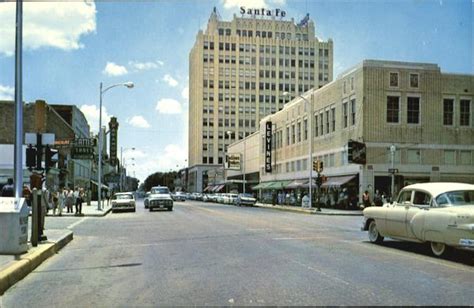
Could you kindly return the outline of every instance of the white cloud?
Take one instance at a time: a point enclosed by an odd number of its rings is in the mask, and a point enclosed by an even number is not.
[[[98,131],[99,123],[99,108],[95,105],[82,105],[80,108],[81,112],[82,111],[86,118],[90,126],[90,130],[95,133],[99,132]],[[107,123],[110,121],[111,115],[108,114],[106,109],[103,105],[102,108],[102,125],[107,127]]]
[[[139,178],[146,179],[147,176],[152,174],[156,172],[167,172],[171,170],[175,171],[184,167],[185,165],[185,161],[187,158],[187,150],[186,148],[176,144],[167,144],[163,151],[154,152],[153,157],[149,157],[146,159],[135,160],[136,167],[136,171]],[[135,151],[130,152],[130,157],[134,157],[133,154]],[[159,156],[159,159],[155,158]]]
[[[106,66],[103,71],[103,75],[104,74],[108,76],[120,76],[124,75],[128,73],[127,69],[123,66],[117,64],[113,62],[107,62]]]
[[[79,2],[72,2],[68,1],[67,3],[55,2],[24,2],[23,13],[23,47],[28,50],[33,50],[44,47],[51,47],[66,50],[76,50],[84,47],[80,40],[82,36],[96,32],[96,10],[95,3],[87,1]],[[0,54],[4,54],[11,57],[14,54],[15,46],[15,29],[16,7],[15,2],[8,2],[0,4],[0,38]]]
[[[130,61],[129,64],[130,67],[137,71],[149,70],[156,69],[160,66],[163,66],[164,63],[161,61],[151,62],[146,62]]]
[[[190,99],[189,98],[189,87],[185,87],[182,91],[181,94],[182,98],[186,100]]]
[[[178,83],[171,75],[167,74],[163,77],[163,81],[167,82],[169,86],[174,87],[175,87],[179,84]]]
[[[4,86],[0,84],[0,100],[13,100],[14,98],[14,87]]]
[[[159,113],[168,114],[179,114],[183,111],[182,110],[181,104],[177,101],[173,99],[166,98],[158,101],[156,106],[155,108]]]
[[[149,128],[150,126],[150,125],[144,117],[139,115],[136,115],[126,121],[131,125],[131,126],[139,128]]]

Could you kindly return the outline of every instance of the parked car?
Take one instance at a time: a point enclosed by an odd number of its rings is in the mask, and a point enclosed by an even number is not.
[[[400,192],[396,201],[391,204],[387,204],[382,207],[370,207],[363,210],[364,220],[362,230],[368,231],[369,241],[376,243],[382,242],[384,237],[422,243],[429,243],[433,254],[437,256],[444,256],[452,247],[462,249],[474,250],[474,185],[458,183],[423,183],[406,186]]]
[[[166,208],[169,212],[173,210],[173,200],[171,197],[170,191],[169,191],[168,187],[164,186],[156,186],[151,189],[148,203],[148,207],[150,211],[150,212],[155,209],[162,209]]]
[[[230,194],[224,194],[223,201],[223,203],[228,204],[234,204],[235,199],[237,198],[238,194],[228,193]]]
[[[187,200],[185,198],[185,194],[181,192],[176,192],[173,194],[171,194],[172,199],[175,201],[183,201]]]
[[[149,195],[150,197],[151,192],[146,192],[144,199],[144,205],[145,209],[148,209]]]
[[[115,212],[121,210],[132,210],[134,213],[136,210],[136,205],[134,195],[132,192],[125,192],[121,193],[117,193],[112,196],[111,204],[112,208],[112,212]]]
[[[256,203],[256,199],[254,198],[252,194],[246,193],[239,193],[237,197],[234,202],[234,204],[238,206],[247,205],[253,206]]]

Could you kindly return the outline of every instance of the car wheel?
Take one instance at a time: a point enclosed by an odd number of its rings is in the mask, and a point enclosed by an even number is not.
[[[449,246],[448,246],[443,243],[435,242],[431,242],[430,245],[432,252],[435,256],[440,257],[445,256],[448,254],[449,250]]]
[[[172,211],[174,209],[171,207],[167,209],[169,210],[167,211]]]
[[[151,208],[149,208],[149,212],[152,212],[153,209]]]
[[[134,207],[132,211],[135,212],[136,212],[136,208]]]
[[[384,239],[384,237],[379,234],[381,233],[378,232],[375,220],[372,220],[369,225],[368,232],[368,234],[370,242],[375,243],[381,243]]]

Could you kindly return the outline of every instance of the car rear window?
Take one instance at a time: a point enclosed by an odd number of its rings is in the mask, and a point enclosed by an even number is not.
[[[160,188],[156,188],[152,189],[152,193],[155,194],[169,194],[169,189],[167,187],[164,187]]]

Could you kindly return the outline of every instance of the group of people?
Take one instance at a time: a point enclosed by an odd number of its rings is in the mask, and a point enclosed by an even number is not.
[[[50,209],[51,207],[54,216],[56,215],[56,211],[58,211],[58,215],[62,216],[63,209],[66,208],[67,213],[75,213],[75,215],[82,215],[82,205],[84,201],[85,197],[85,192],[83,188],[77,187],[74,190],[68,187],[57,190],[50,193],[48,192],[45,194],[49,194],[48,199],[48,203],[51,204]],[[73,211],[73,207],[75,207],[75,212]]]

